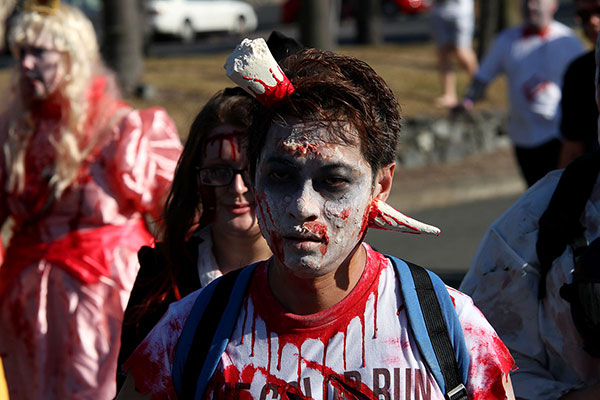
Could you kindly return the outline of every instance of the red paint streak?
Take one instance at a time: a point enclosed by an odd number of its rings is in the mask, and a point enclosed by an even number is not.
[[[318,235],[320,239],[324,242],[320,247],[320,251],[323,257],[327,253],[329,241],[329,237],[327,234],[327,227],[325,224],[318,222],[308,222],[303,225],[303,227],[312,233]]]
[[[376,204],[372,204],[369,216],[369,221],[368,225],[372,227],[377,227],[378,229],[382,229],[382,227],[375,223],[375,219],[379,218],[385,223],[392,226],[404,226],[416,232],[408,232],[411,233],[417,233],[418,229],[415,227],[407,224],[401,221],[394,217],[384,213],[378,208]]]
[[[214,143],[219,142],[219,158],[225,158],[224,153],[223,146],[224,142],[229,142],[231,149],[231,157],[232,161],[236,161],[238,153],[240,155],[242,151],[241,147],[242,139],[246,134],[246,130],[232,130],[232,131],[220,133],[210,136],[204,146],[204,157],[207,157],[207,148]]]
[[[371,213],[371,209],[375,207],[375,200],[373,200],[366,209],[364,214],[363,215],[362,221],[361,228],[359,232],[359,237],[363,237],[367,230],[369,226],[370,217]]]
[[[278,346],[278,352],[277,350],[278,355],[277,370],[280,371],[281,369],[281,361],[283,346],[279,345]]]
[[[374,293],[374,338],[377,338],[378,326],[377,328],[378,302],[378,287],[376,287]]]
[[[343,335],[344,336],[343,343],[343,369],[346,370],[347,370],[346,363],[346,351],[347,335],[345,331]]]
[[[276,81],[276,86],[270,86],[261,80],[256,78],[250,78],[243,75],[243,79],[260,83],[265,88],[265,92],[261,94],[256,92],[252,87],[248,88],[262,105],[268,108],[275,106],[280,101],[294,92],[294,88],[293,86],[287,77],[282,71],[280,67],[278,66],[279,71],[283,77],[280,81],[271,68],[269,70]]]
[[[327,383],[331,383],[335,387],[342,393],[344,394],[346,399],[356,399],[356,396],[351,392],[347,390],[347,388],[340,384],[342,382],[352,387],[366,397],[374,400],[378,399],[373,392],[365,383],[361,382],[359,383],[351,379],[346,378],[346,377],[323,365],[319,365],[317,362],[309,360],[305,360],[307,367],[313,369],[323,371],[324,383],[324,387],[326,387]],[[323,399],[327,398],[324,394]]]
[[[252,324],[251,343],[251,352],[250,356],[253,357],[254,357],[255,338],[256,328],[256,322],[257,316],[255,311],[253,314]]]
[[[365,365],[365,322],[364,313],[360,315],[359,314],[360,324],[361,322],[362,338],[362,363],[361,365],[364,369]]]
[[[283,246],[281,241],[281,237],[278,233],[273,230],[269,230],[268,226],[276,226],[273,218],[267,201],[264,192],[259,192],[256,197],[256,201],[258,205],[258,209],[260,213],[262,220],[265,221],[265,225],[263,228],[269,236],[270,242],[270,246],[271,250],[276,258],[284,265],[284,255]]]
[[[476,326],[465,326],[463,329],[471,336],[476,338],[476,345],[471,349],[471,353],[476,355],[475,359],[471,362],[469,376],[481,376],[481,381],[477,387],[472,388],[473,396],[473,400],[502,400],[506,398],[506,395],[503,382],[504,378],[514,366],[514,360],[505,346],[495,333],[490,336],[490,332]]]

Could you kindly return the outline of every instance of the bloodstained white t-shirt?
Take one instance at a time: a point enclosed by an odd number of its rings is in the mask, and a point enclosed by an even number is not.
[[[362,277],[348,296],[330,309],[312,315],[297,315],[287,312],[274,298],[267,281],[267,261],[257,268],[231,338],[205,394],[205,398],[282,399],[292,398],[311,399],[443,399],[443,395],[421,357],[408,323],[397,277],[389,260],[366,244],[367,262]],[[448,287],[462,326],[471,362],[467,387],[470,399],[506,399],[502,379],[514,365],[513,359],[492,328],[467,296]],[[170,375],[177,340],[198,293],[196,292],[171,306],[167,314],[128,360],[125,367],[135,379],[137,389],[143,393],[153,392],[153,399],[176,398]]]
[[[554,21],[540,33],[530,33],[523,25],[507,29],[500,33],[483,59],[475,78],[480,81],[488,84],[500,74],[505,74],[507,78],[509,102],[509,116],[507,133],[517,146],[528,148],[539,146],[555,138],[559,138],[560,105],[563,76],[568,66],[575,58],[584,53],[585,49],[572,30],[559,22]]]

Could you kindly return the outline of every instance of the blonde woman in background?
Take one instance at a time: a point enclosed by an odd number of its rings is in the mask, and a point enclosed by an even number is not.
[[[181,144],[173,123],[163,109],[134,110],[122,101],[112,75],[102,66],[94,30],[89,20],[77,9],[52,1],[26,2],[25,9],[14,21],[9,40],[12,52],[18,60],[10,108],[0,120],[0,224],[10,217],[14,222],[13,233],[0,274],[0,349],[11,399],[112,399],[115,394],[115,377],[122,316],[138,269],[137,252],[141,246],[150,244],[153,239],[146,226],[145,217],[158,218],[181,151]]]

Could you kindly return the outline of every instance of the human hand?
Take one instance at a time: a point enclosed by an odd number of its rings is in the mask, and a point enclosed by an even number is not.
[[[469,114],[473,107],[473,101],[470,99],[466,98],[461,101],[455,106],[450,109],[450,119],[454,119],[460,116]]]

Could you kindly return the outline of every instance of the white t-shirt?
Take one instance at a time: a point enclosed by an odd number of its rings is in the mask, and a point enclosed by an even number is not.
[[[584,48],[571,29],[555,20],[540,34],[529,34],[524,26],[508,29],[499,34],[492,47],[485,56],[475,77],[479,81],[490,83],[497,75],[504,73],[507,77],[509,101],[509,114],[508,133],[515,145],[523,147],[536,147],[554,138],[560,137],[559,129],[561,92],[563,75],[571,61],[584,52]]]
[[[547,207],[563,170],[551,172],[533,186],[490,227],[483,238],[470,269],[459,288],[471,295],[475,303],[485,314],[511,352],[518,367],[511,375],[516,398],[556,400],[569,391],[600,382],[600,359],[590,357],[583,349],[583,344],[572,320],[569,303],[560,297],[559,291],[563,283],[572,283],[573,255],[570,246],[554,263],[547,276],[547,295],[541,303],[538,299],[540,269],[536,251],[539,219]],[[582,221],[586,229],[584,234],[590,243],[600,235],[600,181],[598,181],[586,205]]]
[[[368,253],[365,271],[353,291],[338,304],[320,313],[302,316],[289,313],[273,297],[266,278],[268,263],[264,263],[257,268],[228,346],[207,388],[206,399],[227,397],[253,399],[280,398],[284,392],[312,399],[336,399],[343,394],[349,399],[354,399],[351,391],[357,391],[369,398],[404,399],[443,399],[443,395],[423,361],[408,325],[398,281],[393,267],[388,259],[365,244]],[[471,358],[467,389],[471,399],[505,399],[501,378],[514,366],[512,358],[492,328],[467,296],[448,288],[455,305]],[[152,392],[156,398],[175,398],[170,377],[174,350],[183,325],[197,296],[197,291],[174,305],[127,362],[125,366],[135,379],[136,387],[143,392]]]
[[[432,13],[442,16],[451,17],[449,16],[458,17],[468,17],[472,18],[474,14],[474,0],[435,0],[433,3]]]

